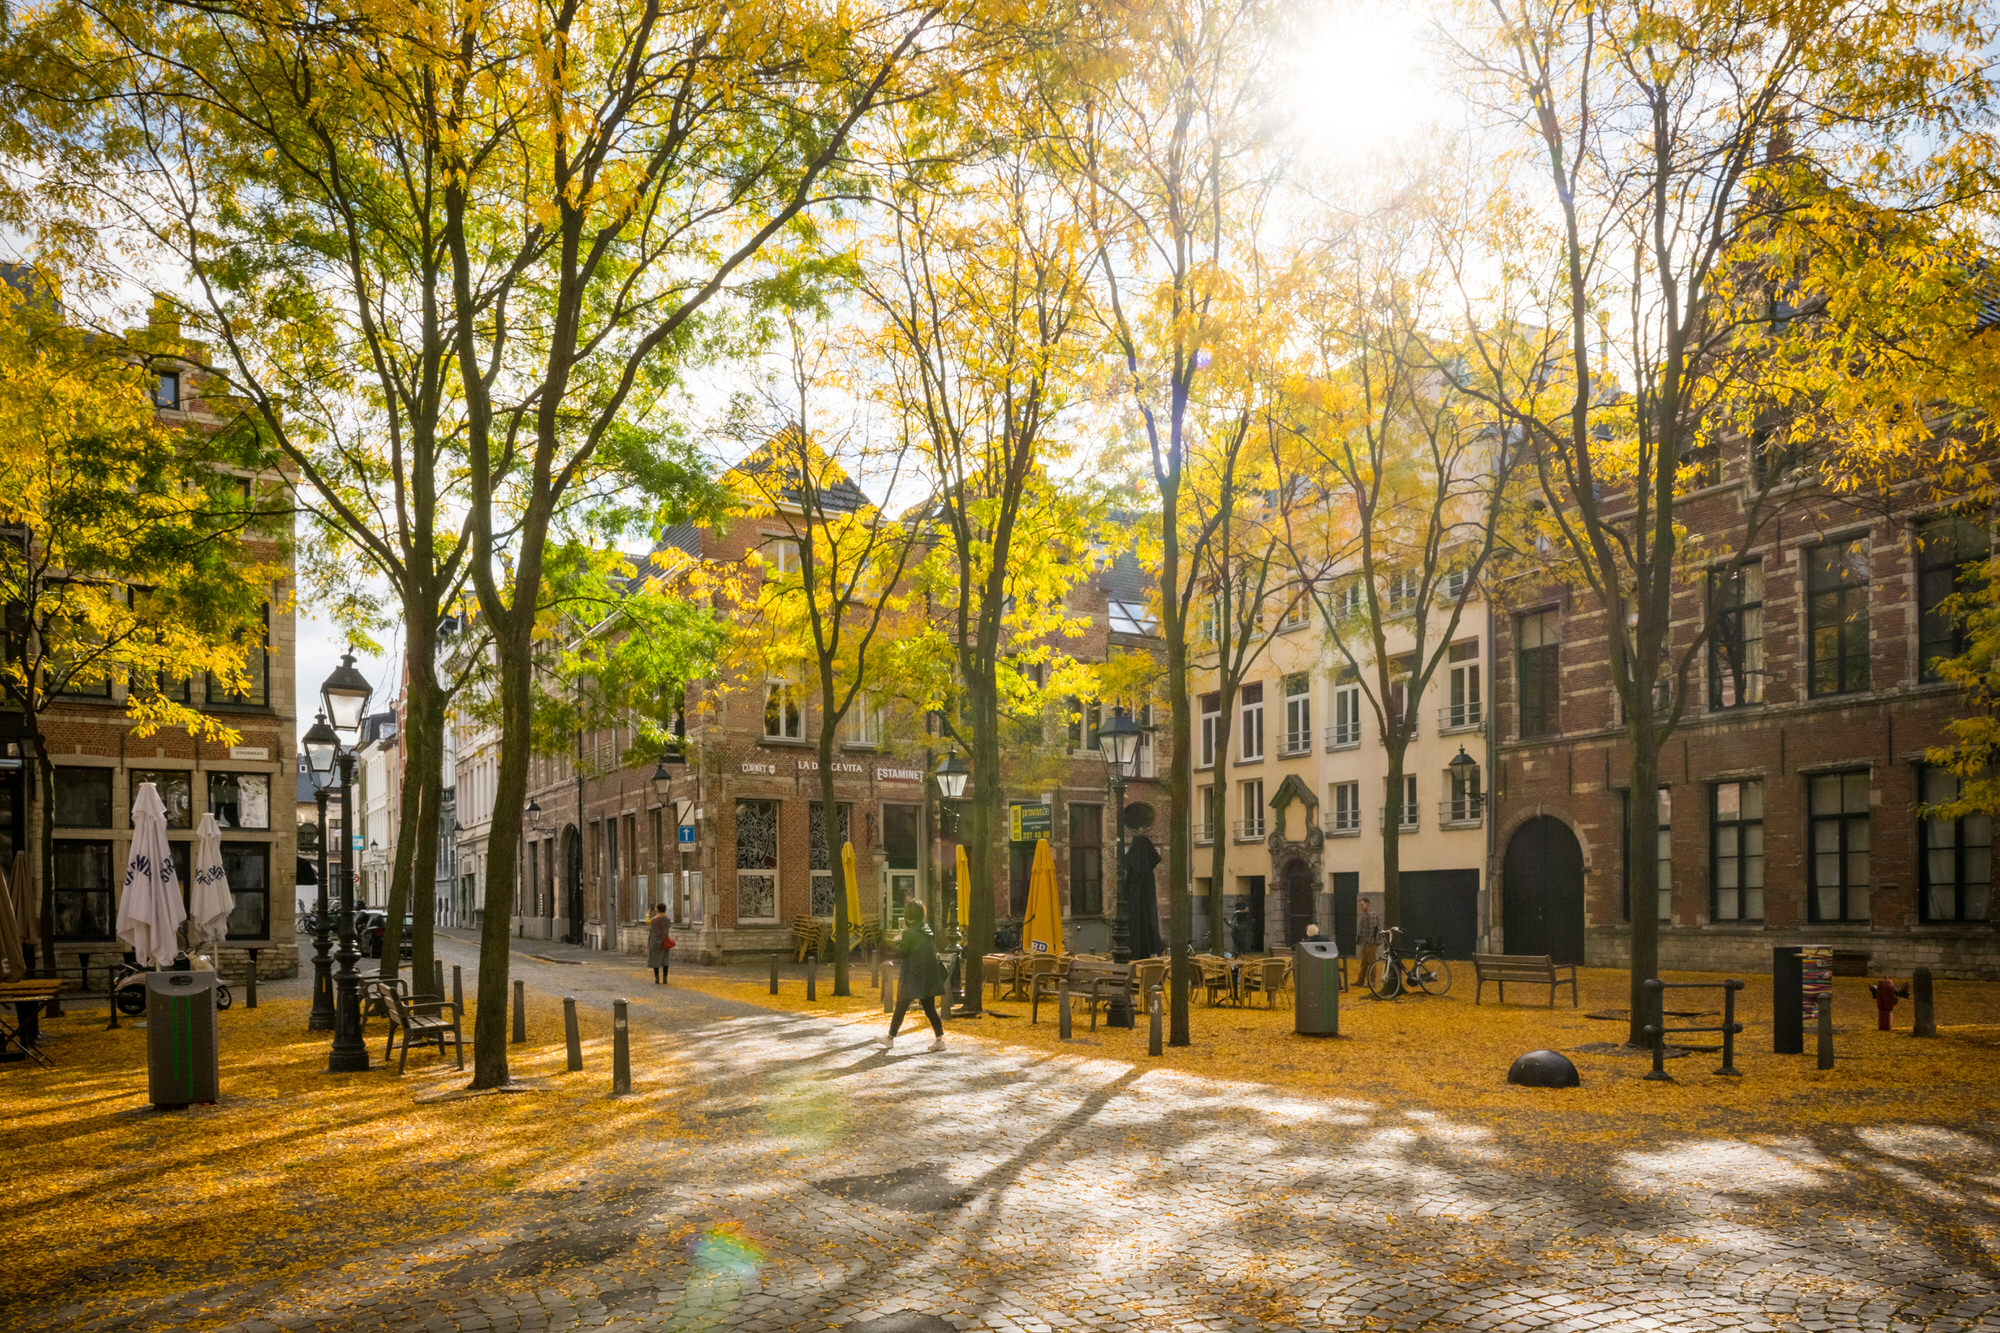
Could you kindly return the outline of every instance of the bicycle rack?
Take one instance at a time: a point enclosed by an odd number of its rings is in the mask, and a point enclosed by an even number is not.
[[[1741,979],[1729,979],[1719,982],[1692,982],[1668,983],[1655,978],[1644,981],[1643,985],[1653,996],[1653,1013],[1660,1016],[1658,1021],[1645,1026],[1641,1031],[1652,1039],[1653,1069],[1643,1078],[1647,1081],[1674,1081],[1664,1068],[1665,1036],[1719,1032],[1723,1036],[1722,1064],[1714,1073],[1725,1076],[1740,1076],[1741,1071],[1733,1065],[1734,1037],[1743,1030],[1743,1025],[1734,1019],[1735,994],[1746,985]],[[1664,1025],[1664,990],[1669,989],[1721,989],[1723,993],[1723,1022],[1719,1025],[1693,1025],[1669,1028]]]

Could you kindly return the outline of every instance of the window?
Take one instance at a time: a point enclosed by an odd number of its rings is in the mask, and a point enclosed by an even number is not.
[[[1199,750],[1199,767],[1206,768],[1213,767],[1216,761],[1216,748],[1220,717],[1220,692],[1211,692],[1201,696],[1200,704],[1201,712]]]
[[[1241,739],[1240,756],[1243,761],[1261,760],[1264,756],[1263,700],[1263,682],[1249,682],[1242,686],[1240,696],[1240,723]]]
[[[1279,623],[1279,631],[1289,631],[1307,627],[1310,621],[1311,603],[1310,595],[1301,589],[1287,605]]]
[[[1482,818],[1483,810],[1482,775],[1478,765],[1446,766],[1446,787],[1450,795],[1440,810],[1442,823],[1477,823]]]
[[[1523,615],[1518,619],[1516,641],[1519,735],[1524,738],[1556,734],[1559,729],[1559,623],[1557,610],[1546,610]]]
[[[783,679],[768,682],[765,710],[765,739],[799,740],[804,738],[803,723],[802,690],[796,685]]]
[[[1657,880],[1656,919],[1663,923],[1671,922],[1672,886],[1671,824],[1671,790],[1661,786],[1657,791],[1658,829],[1655,845]],[[1631,869],[1630,844],[1631,792],[1621,792],[1625,823],[1623,887],[1623,909],[1626,921],[1631,919]]]
[[[1311,678],[1309,673],[1295,673],[1285,677],[1283,681],[1285,700],[1285,755],[1309,754],[1312,747],[1311,708]]]
[[[1237,828],[1238,841],[1251,841],[1261,839],[1264,835],[1264,815],[1263,784],[1261,780],[1249,780],[1239,784],[1241,818]]]
[[[881,711],[878,703],[873,696],[865,693],[857,696],[852,704],[846,721],[848,733],[847,745],[871,748],[880,745],[881,729]]]
[[[811,881],[810,886],[810,912],[813,916],[831,918],[835,913],[835,900],[839,890],[835,874],[841,853],[838,847],[828,846],[824,804],[814,801],[809,804],[809,846]],[[838,843],[843,845],[851,841],[851,804],[837,803]]]
[[[768,563],[772,574],[785,576],[798,573],[801,567],[799,544],[795,538],[768,538],[765,544],[764,556]]]
[[[1816,697],[1869,689],[1869,555],[1866,537],[1812,548],[1807,553],[1809,692]]]
[[[1966,650],[1968,641],[1961,608],[1954,610],[1947,600],[1970,591],[1990,548],[1985,530],[1953,514],[1927,520],[1917,531],[1920,678],[1927,681],[1940,679],[1939,660],[1957,657]]]
[[[270,845],[266,843],[236,842],[223,841],[221,845],[223,864],[232,898],[232,908],[227,925],[227,939],[264,940],[270,936]]]
[[[50,674],[59,676],[64,669],[70,671],[54,693],[67,698],[89,698],[109,700],[113,694],[110,676],[89,663],[104,646],[104,638],[82,620],[70,617],[59,617],[60,635],[75,648],[60,655],[63,661],[74,660],[69,668],[59,667]]]
[[[260,612],[261,630],[249,632],[239,630],[234,638],[240,643],[252,638],[254,644],[246,654],[243,666],[246,682],[242,691],[230,691],[213,674],[207,675],[206,698],[210,704],[263,707],[269,705],[269,608],[267,604]]]
[[[112,791],[114,771],[109,768],[55,767],[53,781],[55,824],[59,827],[84,828],[110,828],[113,824],[113,802]]]
[[[268,774],[210,772],[209,777],[209,809],[221,827],[251,830],[270,829],[270,779]]]
[[[1444,730],[1470,729],[1480,726],[1483,720],[1483,712],[1479,647],[1477,639],[1451,645],[1448,651],[1448,677],[1449,701],[1442,712],[1440,720]]]
[[[921,831],[921,807],[917,805],[885,803],[882,807],[883,842],[885,859],[890,870],[915,870],[918,866],[919,852],[923,841]]]
[[[175,678],[160,672],[151,683],[151,688],[164,698],[179,703],[191,703],[191,678],[186,676]],[[165,613],[160,610],[155,601],[157,595],[152,589],[132,588],[130,595],[131,604],[137,617],[157,624]],[[143,695],[148,685],[142,680],[131,686],[131,693]]]
[[[112,871],[112,846],[109,841],[57,839],[54,843],[53,909],[56,939],[64,941],[107,941],[114,938],[114,905]]]
[[[1418,796],[1417,777],[1411,773],[1403,776],[1403,798],[1397,808],[1397,828],[1405,832],[1419,827]],[[1389,811],[1385,808],[1383,812],[1385,825]]]
[[[1215,839],[1218,816],[1216,801],[1216,786],[1204,785],[1197,789],[1196,838],[1202,842],[1211,842]]]
[[[1407,727],[1406,736],[1413,739],[1416,734],[1415,717],[1416,701],[1409,689],[1417,664],[1414,654],[1404,654],[1391,659],[1389,675],[1389,692],[1385,720],[1390,725],[1403,725]]]
[[[778,913],[777,895],[778,845],[778,802],[769,800],[737,800],[736,805],[737,920],[776,920]]]
[[[1720,710],[1762,703],[1764,698],[1764,656],[1762,619],[1763,585],[1761,564],[1752,564],[1710,575],[1712,630],[1709,648],[1709,702],[1711,709]]]
[[[1333,784],[1331,791],[1331,811],[1327,833],[1341,835],[1358,834],[1361,826],[1359,797],[1360,785],[1357,781]]]
[[[1067,702],[1068,716],[1068,748],[1071,753],[1097,753],[1102,715],[1101,703],[1097,700],[1083,701],[1072,696]]]
[[[1762,781],[1716,783],[1711,789],[1711,836],[1712,886],[1711,919],[1715,921],[1762,921],[1764,917],[1764,865]]]
[[[1817,921],[1865,921],[1869,919],[1870,845],[1869,803],[1871,774],[1866,769],[1812,776],[1810,780],[1811,863],[1811,918]]]
[[[153,401],[156,408],[168,410],[178,410],[181,405],[181,375],[177,370],[157,373],[154,380]]]
[[[1329,749],[1348,748],[1359,744],[1361,736],[1361,712],[1362,698],[1358,675],[1352,667],[1341,668],[1335,679],[1333,693],[1334,721],[1328,735]]]
[[[1069,883],[1072,915],[1093,916],[1103,914],[1103,864],[1102,805],[1073,803],[1068,806],[1069,830]]]
[[[1991,817],[1985,814],[1970,814],[1955,820],[1928,818],[1924,820],[1924,858],[1920,867],[1922,884],[1921,919],[1927,922],[1981,922],[1991,919]],[[1927,768],[1922,773],[1922,800],[1928,805],[1945,805],[1959,798],[1959,779],[1945,769]]]
[[[131,770],[130,785],[135,801],[140,787],[147,782],[153,782],[165,808],[165,822],[169,828],[192,829],[192,774],[186,771],[168,770]]]
[[[1338,580],[1333,586],[1330,595],[1330,615],[1336,622],[1352,618],[1360,613],[1363,605],[1362,588],[1358,577],[1352,576]]]
[[[1392,616],[1410,610],[1417,599],[1420,579],[1418,571],[1412,568],[1395,571],[1388,575],[1386,583],[1386,609]]]

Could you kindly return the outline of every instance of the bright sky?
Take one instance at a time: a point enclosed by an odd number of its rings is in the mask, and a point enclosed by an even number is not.
[[[1426,6],[1364,3],[1321,6],[1283,78],[1288,89],[1286,99],[1298,109],[1295,130],[1328,156],[1373,153],[1401,140],[1420,136],[1448,113],[1449,100],[1439,80],[1444,64],[1431,48],[1431,20]]]

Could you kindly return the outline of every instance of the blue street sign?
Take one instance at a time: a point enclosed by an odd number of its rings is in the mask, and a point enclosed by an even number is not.
[[[692,826],[678,826],[678,843],[684,846],[694,844],[696,839],[696,829]]]

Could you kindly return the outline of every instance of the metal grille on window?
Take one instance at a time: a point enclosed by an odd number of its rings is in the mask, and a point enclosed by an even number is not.
[[[833,917],[838,883],[834,872],[837,853],[828,847],[823,803],[813,801],[809,806],[809,837],[811,884],[811,912],[814,916]],[[851,806],[845,802],[837,805],[840,844],[851,840]]]
[[[778,845],[778,805],[775,801],[741,800],[736,805],[736,854],[738,913],[739,920],[775,919],[777,915],[776,880]]]

